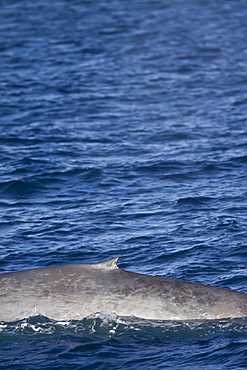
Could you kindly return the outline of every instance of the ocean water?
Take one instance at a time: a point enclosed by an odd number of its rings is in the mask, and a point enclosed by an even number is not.
[[[55,0],[50,2],[43,0],[2,0],[0,4],[0,94],[1,98],[0,121],[0,272],[71,263],[93,263],[120,256],[119,266],[131,271],[202,283],[246,292],[247,231],[247,4],[245,0],[212,1],[196,0],[135,0],[131,1],[115,0]],[[128,320],[112,315],[94,314],[80,321],[58,322],[41,316],[26,318],[15,323],[0,323],[0,369],[14,369],[247,369],[247,321],[243,319],[206,322],[153,322]]]

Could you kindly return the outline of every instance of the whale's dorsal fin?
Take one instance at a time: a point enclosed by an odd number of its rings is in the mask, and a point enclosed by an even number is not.
[[[116,257],[109,260],[104,261],[99,263],[87,264],[89,266],[96,269],[102,269],[109,270],[118,269],[117,263],[119,258],[117,257]]]

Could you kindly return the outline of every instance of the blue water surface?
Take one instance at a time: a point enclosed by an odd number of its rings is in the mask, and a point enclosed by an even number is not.
[[[93,1],[85,0],[2,0],[0,4],[0,72],[1,89],[0,130],[0,268],[1,272],[71,263],[92,263],[119,256],[119,266],[128,270],[218,286],[246,292],[247,232],[247,52],[247,4],[245,0],[212,1],[196,0],[144,0],[140,1],[106,0]],[[243,320],[197,323],[167,323],[130,322],[112,315],[108,316],[97,313],[81,321],[57,322],[40,316],[0,325],[0,369],[15,369],[243,369],[247,369],[247,322]]]

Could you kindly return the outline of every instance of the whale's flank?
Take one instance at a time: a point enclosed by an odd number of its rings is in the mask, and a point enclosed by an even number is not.
[[[193,283],[135,273],[123,270],[117,267],[118,258],[114,258],[100,263],[90,264],[79,264],[41,268],[0,274],[0,321],[13,321],[34,315],[41,314],[55,320],[81,319],[95,312],[106,314],[114,313],[120,316],[131,316],[153,320],[202,320],[243,317],[247,317],[247,294],[215,287]]]

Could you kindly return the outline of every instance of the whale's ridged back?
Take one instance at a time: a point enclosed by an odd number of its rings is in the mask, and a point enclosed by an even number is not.
[[[41,268],[0,274],[0,321],[13,321],[37,314],[41,314],[55,320],[81,319],[90,314],[97,312],[108,314],[115,313],[121,316],[134,316],[146,319],[161,320],[193,320],[198,319],[202,320],[240,317],[247,316],[247,294],[205,285],[129,272],[118,268],[117,264],[118,258],[114,258],[103,262],[92,264],[79,264]]]

